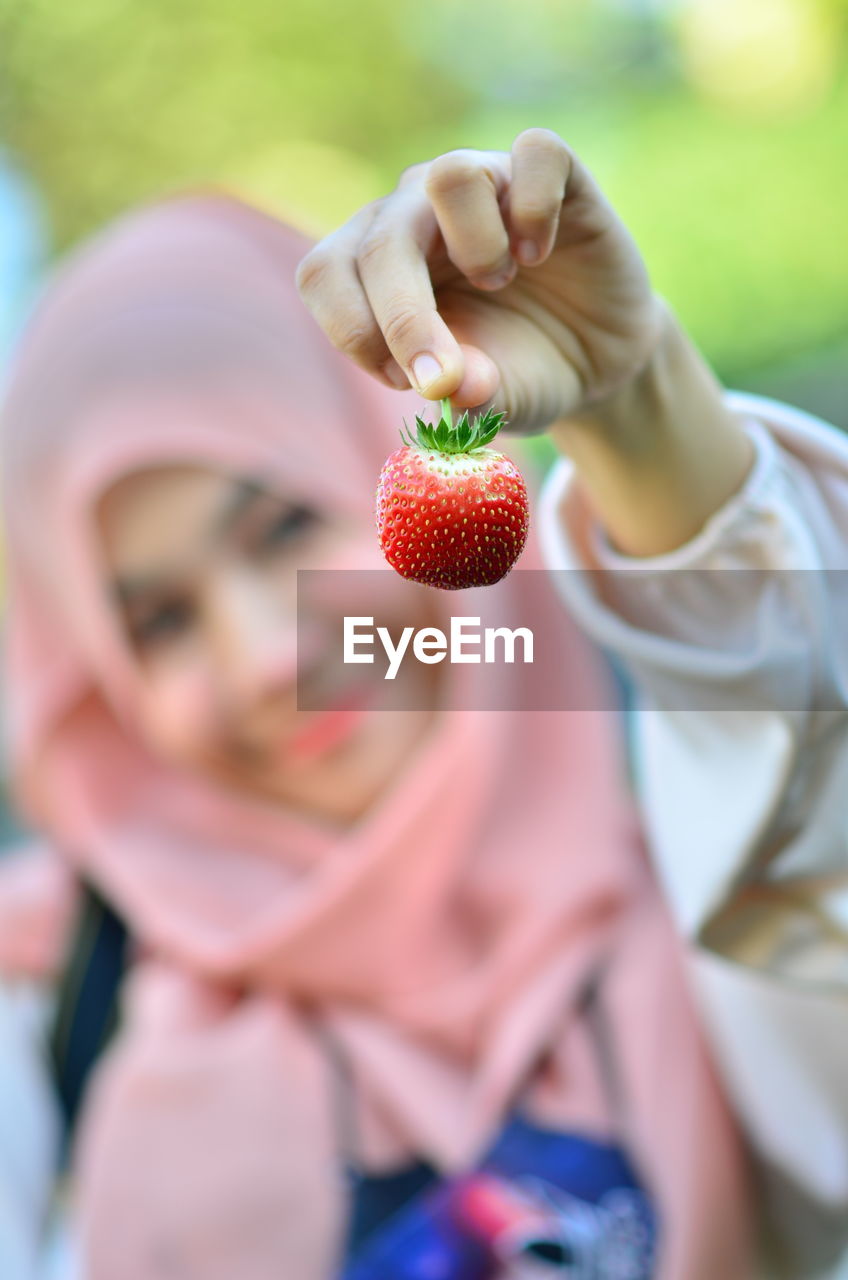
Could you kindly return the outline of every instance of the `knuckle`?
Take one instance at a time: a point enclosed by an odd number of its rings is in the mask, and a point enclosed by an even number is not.
[[[299,263],[295,275],[295,283],[299,293],[303,296],[313,292],[325,282],[329,271],[329,260],[326,251],[321,249],[311,249]]]
[[[568,150],[564,140],[552,129],[544,127],[532,127],[523,131],[517,136],[523,145],[537,146],[548,149],[552,148],[564,152]]]
[[[469,152],[459,150],[444,154],[431,161],[427,171],[425,187],[429,195],[434,193],[439,196],[450,194],[470,184],[479,176],[480,170],[479,165],[475,163]]]
[[[428,170],[428,162],[418,162],[407,166],[402,170],[397,183],[397,188],[402,188],[416,182]]]
[[[418,319],[413,308],[409,305],[402,305],[396,304],[386,317],[383,326],[383,331],[387,345],[394,350],[403,352],[414,347],[419,325]]]
[[[366,268],[378,260],[386,251],[388,246],[389,238],[383,227],[375,224],[365,235],[360,243],[357,253],[357,262]]]
[[[360,360],[367,359],[369,354],[375,350],[377,334],[374,327],[355,320],[351,320],[343,325],[337,326],[331,335],[334,346],[345,354]]]
[[[360,239],[364,238],[383,215],[383,211],[391,198],[390,196],[382,195],[364,205],[347,225],[355,224],[360,229],[359,233]]]

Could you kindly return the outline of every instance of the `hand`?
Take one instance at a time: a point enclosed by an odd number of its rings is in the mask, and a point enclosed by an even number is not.
[[[645,367],[659,339],[664,308],[651,290],[645,266],[633,240],[591,176],[562,139],[550,130],[534,128],[517,135],[510,152],[457,150],[405,170],[393,193],[368,205],[314,247],[299,264],[296,282],[302,297],[335,346],[387,384],[406,389],[410,384],[429,400],[450,396],[456,407],[490,406],[506,412],[510,431],[536,432],[623,387]]]

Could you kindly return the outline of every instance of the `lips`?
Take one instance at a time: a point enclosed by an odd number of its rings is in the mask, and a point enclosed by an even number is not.
[[[371,702],[365,685],[349,690],[335,698],[332,706],[325,710],[300,714],[309,716],[305,724],[286,740],[282,755],[302,761],[316,758],[341,745],[355,733],[366,716]]]

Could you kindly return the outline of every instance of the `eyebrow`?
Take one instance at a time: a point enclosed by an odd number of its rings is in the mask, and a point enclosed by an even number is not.
[[[257,479],[247,477],[236,481],[221,508],[214,517],[204,540],[207,546],[212,546],[232,531],[244,514],[259,500],[268,496],[268,489]],[[163,584],[158,577],[140,577],[134,578],[116,578],[111,583],[110,594],[114,600],[125,607],[135,602],[138,597],[161,591]]]

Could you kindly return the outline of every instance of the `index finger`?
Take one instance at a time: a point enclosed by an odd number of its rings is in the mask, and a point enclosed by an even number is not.
[[[356,263],[363,289],[389,350],[421,394],[433,399],[449,396],[459,387],[465,372],[465,358],[459,343],[438,312],[428,260],[439,230],[433,210],[422,186],[415,183],[398,188],[383,204],[359,244]]]

